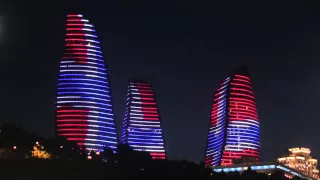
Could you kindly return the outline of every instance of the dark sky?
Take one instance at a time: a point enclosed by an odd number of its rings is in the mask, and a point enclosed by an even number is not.
[[[254,1],[249,3],[242,1],[228,1],[228,3],[214,3],[210,1],[195,1],[109,0],[76,1],[72,2],[31,0],[27,3],[21,0],[5,2],[1,0],[0,8],[2,15],[0,29],[4,30],[0,38],[0,74],[1,84],[0,93],[1,123],[10,122],[21,126],[31,132],[35,132],[43,136],[54,136],[54,105],[56,82],[59,61],[63,53],[65,22],[65,16],[70,7],[81,10],[88,19],[95,24],[102,46],[112,85],[114,103],[118,127],[121,126],[124,113],[127,82],[131,78],[143,79],[153,84],[162,118],[166,146],[169,158],[174,159],[202,160],[204,151],[213,95],[220,82],[237,67],[247,62],[250,69],[260,117],[261,133],[262,157],[269,161],[289,147],[300,145],[310,147],[315,155],[320,157],[319,124],[320,80],[320,4],[310,4],[293,1],[273,3],[269,1]]]

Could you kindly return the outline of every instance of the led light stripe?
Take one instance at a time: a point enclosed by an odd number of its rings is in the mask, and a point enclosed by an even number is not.
[[[65,53],[65,55],[82,55],[93,56],[100,57],[101,59],[102,56],[98,54],[96,54],[85,52],[71,52],[69,53]]]
[[[103,71],[107,70],[105,68],[101,68],[90,65],[67,65],[67,67],[77,67],[78,69],[78,67],[82,68],[82,67],[94,69],[98,69]]]
[[[110,118],[98,116],[90,115],[76,114],[63,114],[61,115],[57,115],[57,117],[83,117],[94,118],[105,119],[109,120],[113,120],[113,118]]]
[[[78,88],[70,87],[59,87],[58,90],[64,89],[75,90],[81,89],[84,90],[89,90],[102,92],[106,93],[110,93],[109,92],[108,90],[103,90],[95,88],[88,88],[76,87]],[[91,94],[96,95],[93,93],[87,92],[83,92],[83,94]],[[108,97],[110,97],[109,95]]]
[[[104,80],[108,79],[106,77],[96,76],[85,74],[80,74],[70,73],[72,74],[68,73],[62,73],[58,76],[64,77],[65,76],[78,76],[89,77],[93,77],[101,79],[106,79]]]
[[[84,19],[68,19],[67,22],[90,22],[88,20]]]
[[[95,32],[95,30],[87,28],[67,28],[67,31],[84,31]]]
[[[101,43],[99,41],[88,39],[74,38],[66,38],[65,41],[78,41],[82,42],[82,41],[86,42],[99,43]]]
[[[88,44],[74,44],[68,43],[70,44],[65,44],[66,47],[90,47],[98,49],[101,49],[99,48],[101,47]]]
[[[98,82],[103,84],[107,84],[107,82],[98,80],[83,78],[59,78],[59,80],[66,81],[87,81]]]
[[[98,50],[86,48],[68,48],[65,50],[79,51],[89,51],[98,53],[102,54],[102,52]],[[84,36],[92,36],[94,35],[84,34]],[[74,35],[76,35],[75,33]]]
[[[68,18],[75,17],[84,17],[80,14],[68,14],[67,16]]]
[[[77,85],[84,85],[93,86],[105,88],[105,86],[91,83],[72,83],[74,82],[70,83],[66,83],[65,82],[61,83],[58,83],[58,86],[65,85],[74,85],[72,86]],[[78,88],[73,88],[76,89]]]
[[[57,122],[89,122],[96,123],[107,124],[114,125],[114,123],[104,122],[105,121],[90,120],[83,120],[73,119],[75,120],[70,119],[64,120],[66,119],[62,120],[58,119]]]
[[[111,139],[117,139],[114,137],[106,136],[102,135],[92,134],[84,133],[86,134],[82,133],[62,133],[58,135],[61,136],[86,136],[101,137]]]
[[[79,24],[80,23],[75,24],[71,23],[67,23],[67,26],[80,26],[93,27],[92,25],[83,23]],[[67,35],[68,35],[68,34],[67,33]]]
[[[59,71],[62,72],[85,72],[96,73],[106,75],[105,73],[96,71],[87,70],[73,69],[63,69]]]
[[[110,102],[110,100],[108,99],[99,98],[87,96],[69,96],[61,95],[56,97],[59,99],[92,99],[90,100],[95,99],[101,101]]]
[[[107,133],[112,134],[116,135],[116,134],[115,132],[105,131],[93,129],[89,129],[85,128],[87,129],[79,128],[60,128],[56,130],[59,131],[71,131],[75,132],[79,131],[83,131],[88,132],[86,131],[91,132],[99,132],[109,134]]]

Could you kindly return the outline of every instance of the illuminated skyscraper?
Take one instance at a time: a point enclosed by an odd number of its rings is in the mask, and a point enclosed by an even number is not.
[[[127,98],[126,110],[123,124],[122,137],[122,143],[130,145],[133,149],[143,151],[149,152],[151,156],[155,159],[165,159],[166,157],[162,130],[160,118],[154,95],[152,88],[150,84],[143,81],[131,80],[128,87]]]
[[[221,84],[214,95],[214,97],[210,119],[209,129],[205,157],[205,166],[230,165],[245,162],[254,162],[259,160],[260,151],[259,134],[259,126],[258,115],[254,95],[251,84],[251,81],[247,67],[241,67],[233,74],[225,79]]]
[[[65,51],[64,55],[60,63],[60,70],[58,80],[56,102],[56,125],[57,135],[66,137],[69,141],[76,141],[78,145],[84,147],[88,150],[101,150],[106,146],[115,149],[117,145],[117,136],[111,96],[109,78],[97,36],[93,25],[80,14],[69,14],[67,17],[66,28]]]

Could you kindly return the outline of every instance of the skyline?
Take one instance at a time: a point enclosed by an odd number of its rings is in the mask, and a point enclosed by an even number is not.
[[[169,159],[179,159],[202,160],[205,147],[205,139],[212,100],[212,95],[225,75],[240,65],[247,63],[251,71],[261,124],[261,156],[266,160],[272,160],[280,152],[292,146],[306,146],[314,151],[315,156],[320,156],[320,145],[317,141],[318,133],[317,103],[320,99],[317,95],[320,89],[318,67],[320,28],[317,7],[292,3],[288,4],[265,5],[254,8],[239,3],[233,6],[212,4],[187,3],[182,7],[173,2],[168,6],[164,6],[146,8],[150,4],[143,2],[137,4],[129,3],[132,7],[121,5],[125,1],[108,3],[94,1],[91,5],[79,0],[86,9],[84,13],[96,26],[107,63],[112,85],[117,126],[120,130],[124,114],[127,82],[131,78],[143,79],[152,82],[163,121],[164,136],[166,137]],[[54,117],[52,107],[54,100],[58,63],[63,53],[64,27],[66,7],[64,3],[57,1],[39,4],[42,8],[23,3],[13,3],[2,7],[3,34],[0,51],[2,64],[1,68],[2,87],[0,91],[2,98],[1,108],[4,112],[0,123],[9,122],[20,125],[31,132],[36,132],[40,135],[54,136]]]

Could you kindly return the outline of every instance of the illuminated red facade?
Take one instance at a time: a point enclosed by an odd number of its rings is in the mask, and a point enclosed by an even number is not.
[[[210,118],[210,122],[205,157],[205,166],[230,165],[245,162],[251,162],[258,161],[260,157],[260,149],[259,126],[258,115],[254,95],[248,70],[245,66],[237,70],[232,76],[228,77],[222,82],[214,95],[214,98]]]

